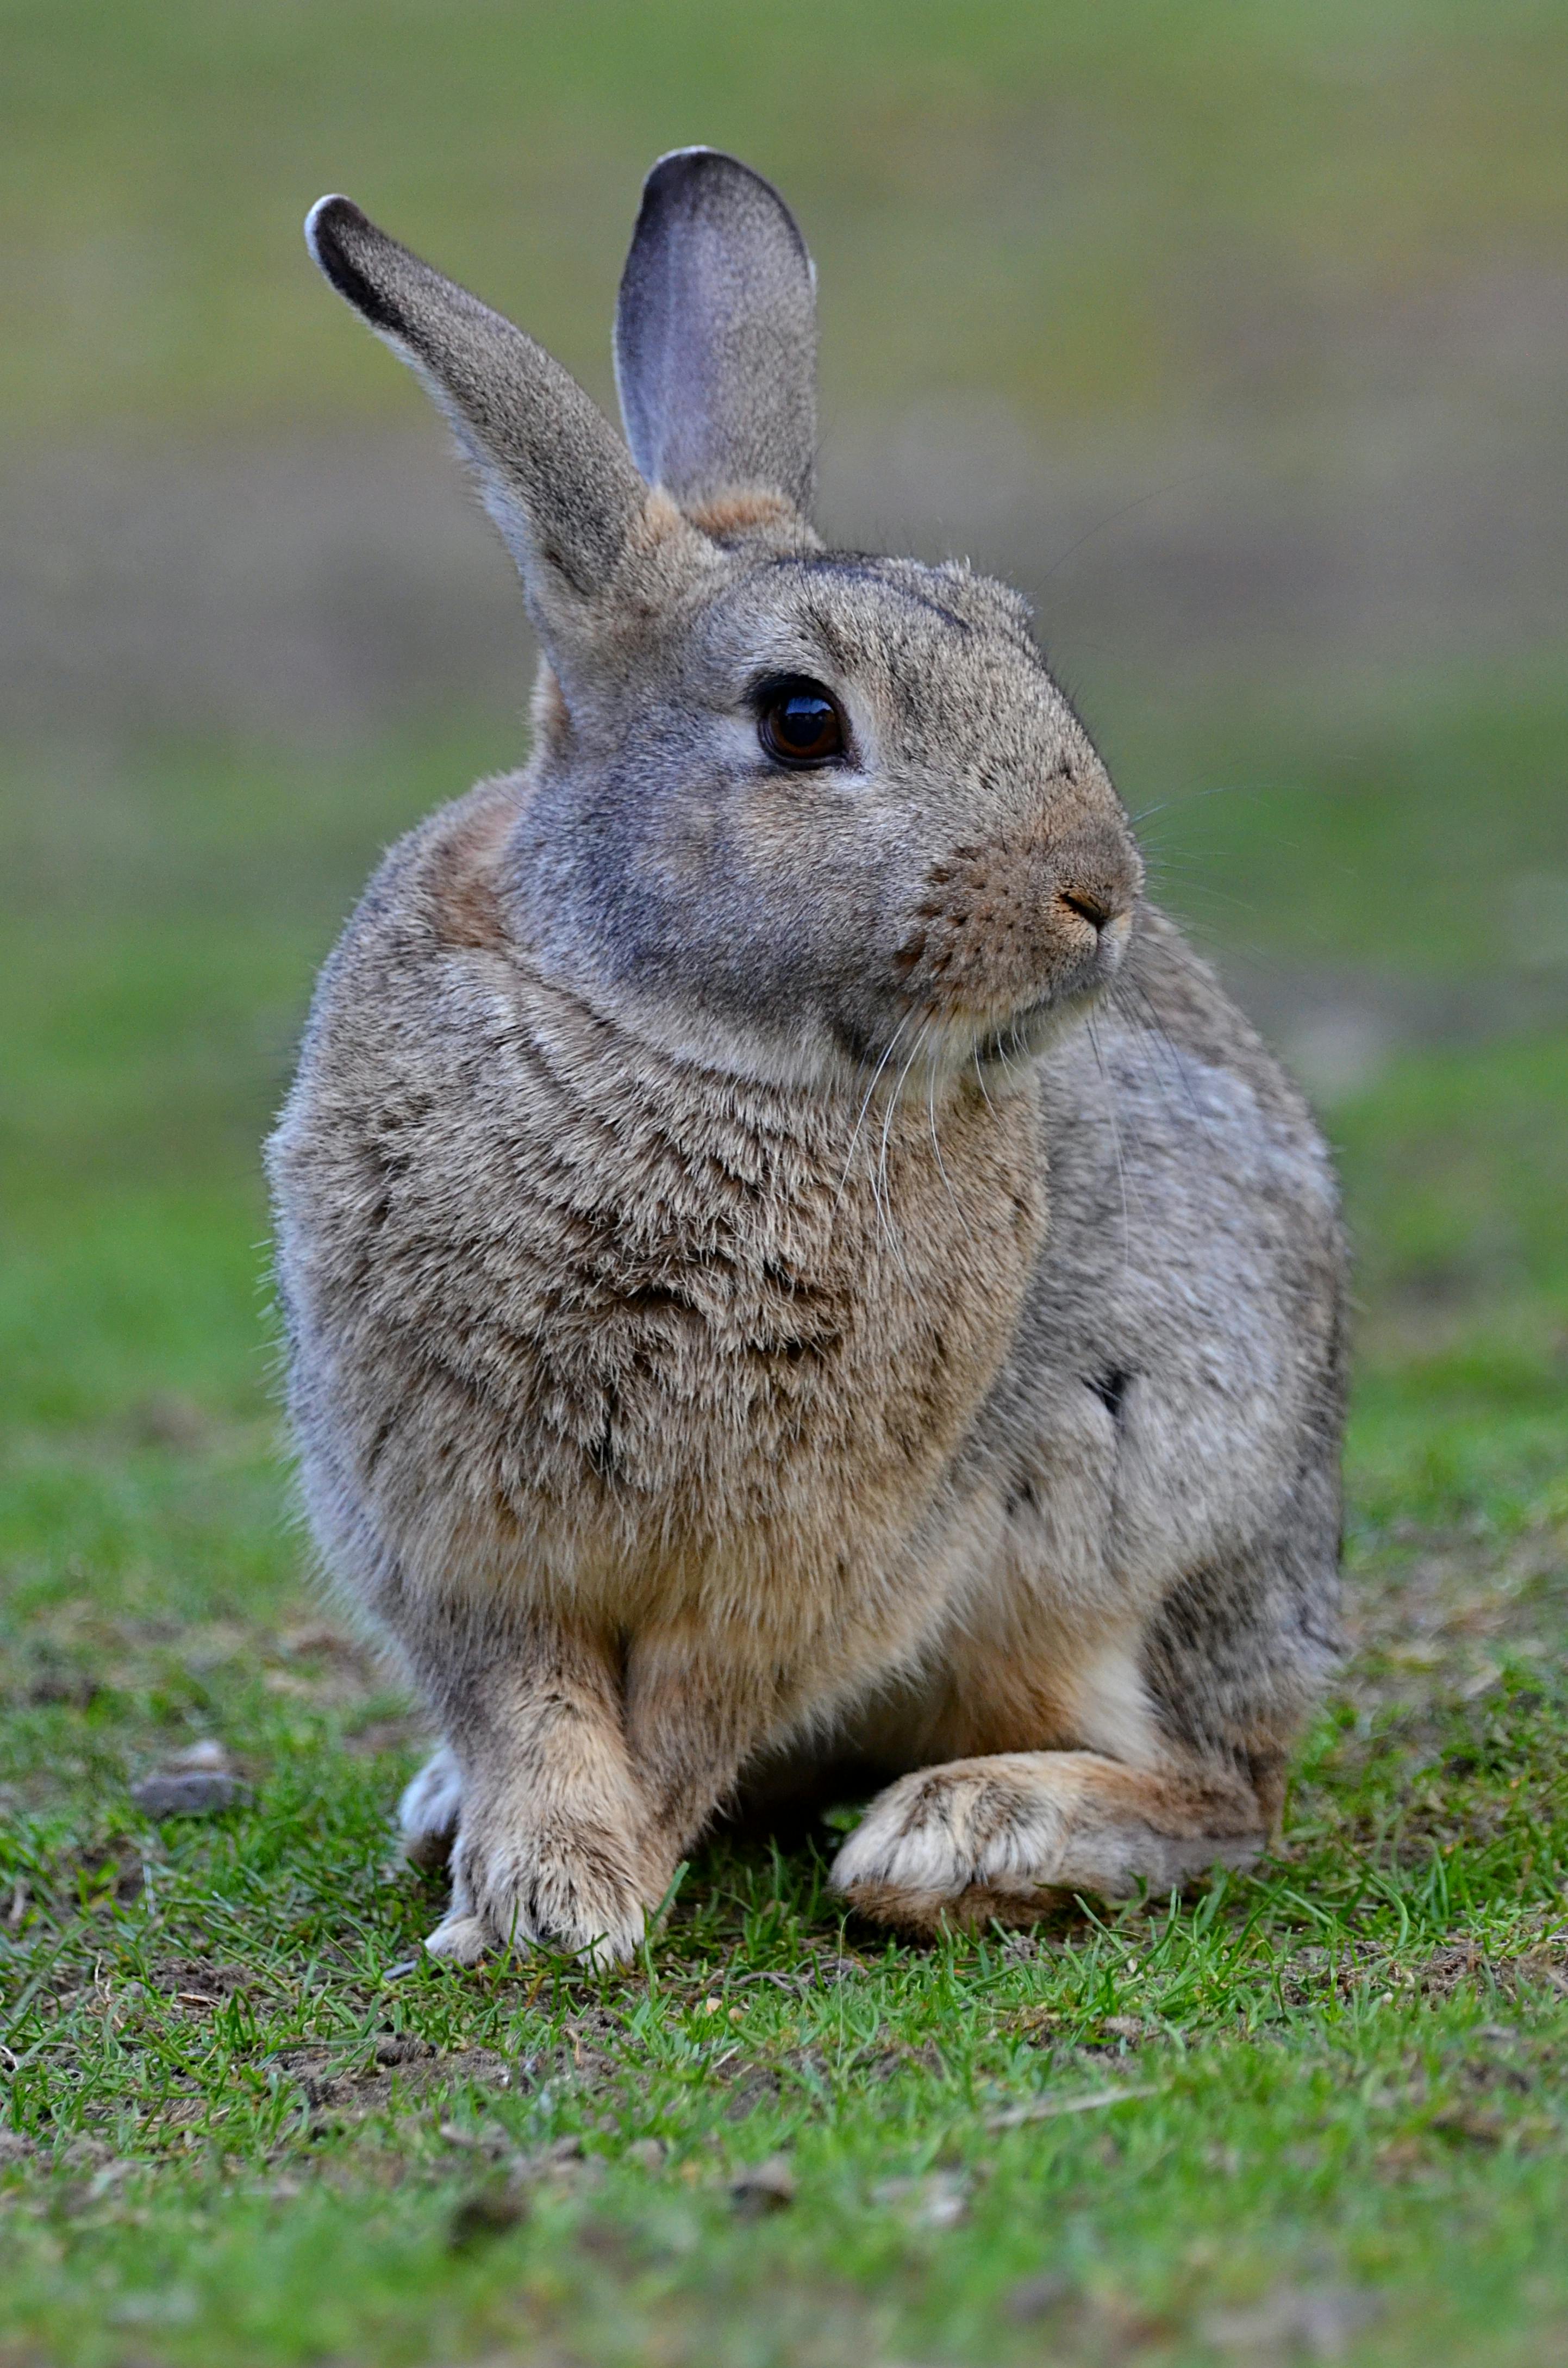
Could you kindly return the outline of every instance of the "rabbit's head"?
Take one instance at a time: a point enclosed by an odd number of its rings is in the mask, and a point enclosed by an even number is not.
[[[615,360],[630,452],[580,387],[532,340],[380,232],[345,198],[322,199],[307,224],[312,255],[330,281],[421,376],[450,421],[518,567],[547,663],[536,705],[540,741],[507,857],[504,893],[536,961],[599,1006],[716,1065],[781,1080],[836,1080],[921,1054],[921,1077],[1005,1074],[1111,976],[1123,952],[1142,874],[1123,811],[1080,722],[1045,668],[1020,598],[968,569],[825,550],[809,521],[814,455],[814,272],[795,222],[771,187],[733,159],[699,148],[664,158],[650,176],[619,293]]]

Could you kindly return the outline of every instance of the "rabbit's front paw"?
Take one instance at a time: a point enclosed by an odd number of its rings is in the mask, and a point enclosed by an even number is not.
[[[644,1907],[632,1854],[615,1836],[590,1829],[460,1834],[453,1854],[453,1894],[448,1914],[425,1944],[430,1954],[468,1966],[488,1955],[537,1945],[576,1955],[597,1966],[625,1962],[643,1937]]]

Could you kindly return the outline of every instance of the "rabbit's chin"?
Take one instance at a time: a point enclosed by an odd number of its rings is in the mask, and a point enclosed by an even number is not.
[[[1047,1053],[1092,1012],[1109,981],[1097,980],[1066,996],[1050,996],[1019,1008],[1000,1024],[949,1023],[952,1042],[949,1058],[954,1068],[972,1070],[977,1065],[989,1076],[994,1070],[1006,1078],[1007,1072]]]
[[[926,1014],[917,1025],[892,1020],[884,1035],[818,1024],[770,1030],[720,1022],[707,1027],[670,1016],[639,1012],[636,1032],[655,1042],[665,1054],[772,1089],[812,1096],[891,1087],[895,1099],[911,1090],[922,1100],[931,1091],[979,1081],[990,1095],[1025,1082],[1028,1067],[1089,1016],[1109,982],[1097,980],[1064,995],[1047,996],[999,1019],[991,1015]]]
[[[1047,995],[1005,1016],[934,1012],[891,1020],[884,1034],[819,1023],[771,1030],[722,1021],[694,1024],[689,1016],[641,1009],[632,1029],[669,1056],[776,1090],[812,1096],[889,1087],[896,1097],[912,1090],[923,1100],[931,1089],[977,1082],[991,1095],[1025,1083],[1029,1066],[1086,1019],[1111,982],[1097,978],[1064,994]]]

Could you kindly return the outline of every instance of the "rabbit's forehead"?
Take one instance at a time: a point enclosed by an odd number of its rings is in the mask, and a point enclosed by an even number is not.
[[[1048,682],[1025,602],[1008,588],[954,564],[937,566],[855,553],[826,552],[779,557],[747,571],[710,606],[700,638],[706,657],[729,671],[796,665],[851,681],[892,677],[902,687],[944,683],[956,689],[1013,671],[1036,698]]]

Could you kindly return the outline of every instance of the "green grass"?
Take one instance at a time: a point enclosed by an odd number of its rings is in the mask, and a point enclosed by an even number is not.
[[[311,973],[381,840],[508,747],[482,729],[351,756],[174,750],[90,771],[17,758],[7,777],[0,942],[7,1055],[0,1513],[0,1929],[6,1935],[0,2144],[0,2362],[132,2368],[199,2362],[939,2362],[1286,2360],[1535,2362],[1568,2343],[1568,2187],[1567,1686],[1568,1068],[1562,1031],[1403,1052],[1330,1112],[1359,1247],[1360,1376],[1349,1454],[1352,1663],[1300,1756],[1282,1852],[1256,1879],[1046,1930],[912,1950],[838,1920],[822,1884],[832,1836],[718,1841],[692,1867],[641,1965],[600,1980],[552,1963],[454,1975],[420,1960],[440,1891],[387,1863],[387,1810],[421,1740],[408,1706],[322,1616],[289,1505],[272,1401],[256,1142],[283,1082]],[[1295,712],[1123,719],[1120,774],[1199,925],[1232,945],[1263,936],[1284,963],[1422,984],[1494,979],[1502,956],[1470,896],[1482,860],[1506,879],[1540,868],[1564,715],[1559,689],[1476,681],[1403,692],[1329,731]],[[175,1748],[210,1736],[228,1746],[254,1797],[221,1818],[148,1824],[127,1786]],[[794,2200],[757,2215],[732,2193],[748,2166],[784,2156]]]

